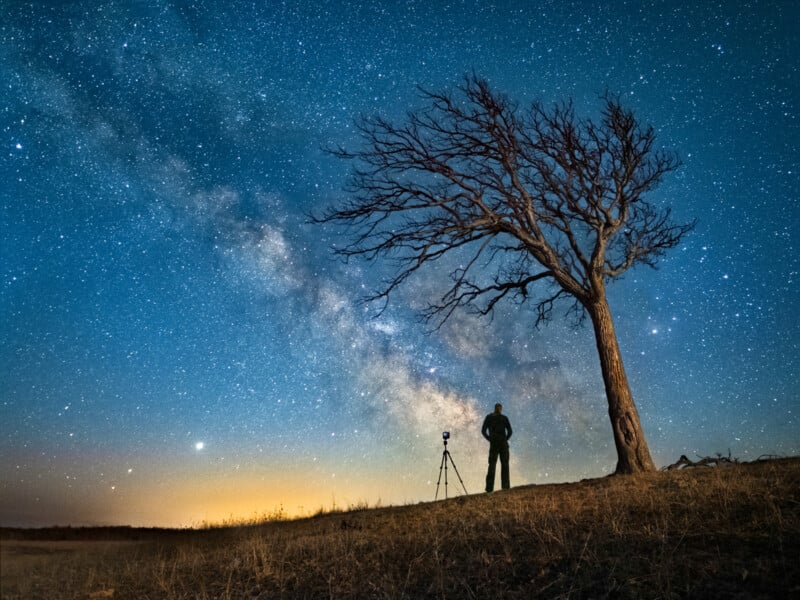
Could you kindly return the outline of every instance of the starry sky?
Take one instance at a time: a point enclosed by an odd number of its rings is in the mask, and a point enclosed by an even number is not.
[[[617,94],[684,162],[649,198],[698,226],[655,269],[636,269],[610,287],[609,297],[626,366],[652,456],[659,467],[686,456],[726,454],[748,461],[764,454],[793,455],[800,451],[800,241],[800,58],[800,4],[791,0],[698,2],[694,0],[309,2],[237,1],[0,1],[0,334],[0,526],[86,525],[189,526],[268,514],[305,515],[324,509],[433,501],[442,454],[442,430],[453,433],[448,447],[468,493],[482,492],[487,446],[479,431],[483,416],[500,400],[515,430],[511,443],[511,485],[572,481],[611,473],[616,459],[591,327],[575,328],[557,312],[554,322],[535,330],[532,313],[505,305],[491,321],[458,312],[440,331],[429,332],[416,313],[447,276],[434,268],[419,273],[380,316],[359,300],[391,273],[389,263],[342,262],[330,253],[344,231],[307,222],[309,213],[342,201],[349,164],[323,152],[325,146],[359,147],[353,120],[376,113],[396,120],[423,104],[417,85],[438,91],[452,89],[473,71],[522,105],[572,98],[580,115],[596,116],[605,90]],[[461,491],[451,469],[449,495]]]

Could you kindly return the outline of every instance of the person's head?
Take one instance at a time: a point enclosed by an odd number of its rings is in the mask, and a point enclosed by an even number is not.
[[[494,407],[494,410],[495,414],[501,414],[502,410],[502,404],[500,403],[496,403]]]

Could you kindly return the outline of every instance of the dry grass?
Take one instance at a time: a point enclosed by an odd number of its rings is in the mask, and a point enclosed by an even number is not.
[[[526,487],[411,506],[380,508],[325,514],[302,520],[195,531],[134,530],[110,532],[128,542],[85,541],[77,548],[68,541],[41,543],[8,539],[21,533],[5,530],[2,543],[2,598],[611,598],[800,598],[800,459],[780,459],[733,466],[665,472],[633,477],[614,477],[569,484]],[[110,537],[90,530],[59,531],[59,537]]]

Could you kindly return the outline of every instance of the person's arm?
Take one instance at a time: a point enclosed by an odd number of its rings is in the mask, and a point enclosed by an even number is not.
[[[487,432],[487,431],[489,427],[489,417],[487,416],[484,420],[482,427],[481,432],[484,438],[488,441],[490,441],[490,438]]]
[[[503,417],[505,418],[505,424],[507,432],[506,438],[507,440],[511,438],[512,434],[512,430],[509,419],[507,417]]]

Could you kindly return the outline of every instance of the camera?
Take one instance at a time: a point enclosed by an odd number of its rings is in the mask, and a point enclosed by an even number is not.
[[[442,434],[442,438],[445,440],[449,439],[450,437],[450,432],[448,431],[444,431]]]

